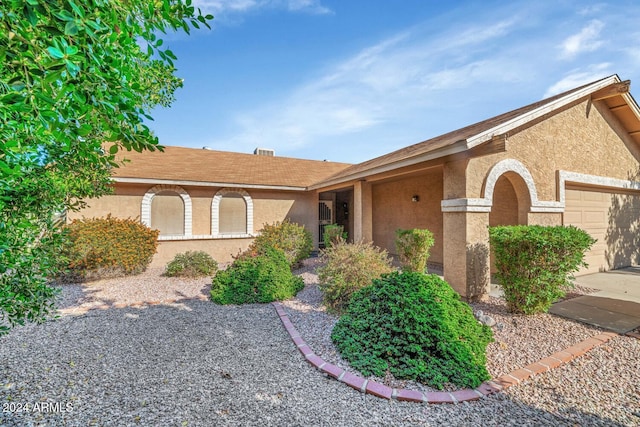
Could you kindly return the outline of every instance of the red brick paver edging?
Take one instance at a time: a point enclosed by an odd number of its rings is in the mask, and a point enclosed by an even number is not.
[[[520,383],[533,376],[550,370],[570,361],[596,347],[607,342],[618,334],[611,332],[605,332],[587,339],[577,344],[534,363],[493,380],[485,382],[474,389],[464,389],[451,392],[423,392],[415,390],[392,388],[372,380],[368,380],[325,361],[313,352],[292,324],[281,303],[273,302],[272,304],[295,345],[309,363],[322,372],[334,378],[363,393],[370,394],[382,398],[403,401],[433,403],[456,403],[476,400]]]
[[[624,335],[638,339],[640,339],[640,333],[639,333],[632,331],[630,332],[628,332]]]

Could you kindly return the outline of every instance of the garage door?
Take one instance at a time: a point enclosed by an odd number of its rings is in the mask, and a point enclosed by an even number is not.
[[[638,264],[640,260],[639,251],[640,241],[638,237],[640,214],[640,195],[632,193],[618,193],[601,189],[589,189],[567,186],[566,193],[566,206],[563,220],[565,225],[574,225],[585,230],[597,241],[587,254],[586,259],[589,267],[580,271],[577,275],[609,270]]]

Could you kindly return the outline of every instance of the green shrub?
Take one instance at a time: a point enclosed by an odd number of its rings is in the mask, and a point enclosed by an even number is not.
[[[301,261],[309,257],[313,246],[313,242],[311,234],[304,226],[290,222],[287,218],[285,221],[272,224],[266,224],[250,246],[248,252],[255,255],[261,252],[264,247],[271,247],[279,249],[283,251],[288,262],[291,267],[295,267]]]
[[[372,280],[392,271],[391,261],[386,251],[376,247],[369,243],[350,243],[339,241],[335,244],[322,252],[322,257],[325,264],[318,269],[320,288],[323,292],[325,305],[331,310],[338,312],[342,311],[355,291],[371,284]]]
[[[586,265],[583,254],[596,242],[588,233],[575,227],[558,226],[554,227],[536,226],[500,226],[489,228],[490,242],[495,258],[496,275],[503,290],[509,311],[516,313],[532,314],[547,311],[552,303],[565,295],[567,290],[573,286],[573,272]]]
[[[346,312],[334,327],[331,337],[342,356],[363,374],[383,377],[388,369],[397,379],[412,379],[439,389],[449,383],[461,387],[476,387],[490,377],[486,369],[486,347],[493,339],[491,330],[488,326],[480,324],[474,317],[471,309],[447,283],[437,276],[414,272],[396,272],[386,275],[354,294]]]
[[[76,220],[64,227],[67,240],[65,248],[62,252],[61,257],[64,261],[66,272],[61,276],[65,280],[80,281],[142,273],[150,263],[157,249],[157,240],[159,232],[143,225],[136,219],[122,219],[109,216],[102,218],[97,218]]]
[[[346,232],[344,232],[344,227],[341,225],[335,224],[331,224],[325,226],[323,234],[323,241],[325,248],[330,248],[334,244],[340,241],[346,241],[348,236]]]
[[[276,248],[264,247],[263,253],[256,255],[245,255],[238,258],[226,270],[218,271],[213,279],[211,290],[211,297],[214,302],[221,304],[267,303],[277,300],[284,300],[292,297],[304,287],[303,279],[292,274],[284,252]]]
[[[426,229],[408,229],[410,230],[397,229],[396,234],[395,245],[404,271],[421,272],[426,272],[427,265],[427,261],[429,257],[429,252],[435,241],[432,232]]]
[[[165,275],[171,277],[181,276],[184,277],[197,277],[210,276],[214,275],[218,268],[217,262],[208,254],[202,251],[188,251],[184,253],[177,254],[171,262],[167,265]]]

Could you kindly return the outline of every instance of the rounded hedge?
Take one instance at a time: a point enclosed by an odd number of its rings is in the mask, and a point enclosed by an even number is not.
[[[537,225],[521,226],[498,226],[489,228],[490,243],[495,256],[496,276],[503,290],[508,309],[512,313],[533,314],[547,312],[553,302],[565,296],[567,291],[573,287],[573,274],[582,267],[586,267],[585,254],[596,241],[586,232],[574,226],[541,226]]]
[[[265,247],[272,247],[283,251],[288,262],[291,267],[297,267],[301,261],[309,257],[313,247],[313,241],[311,233],[302,225],[291,222],[288,218],[283,221],[272,224],[265,224],[246,252],[256,255],[261,253]]]
[[[213,301],[219,304],[231,304],[264,303],[291,298],[304,287],[303,279],[293,275],[288,262],[283,251],[270,247],[265,247],[261,253],[256,255],[244,255],[238,258],[225,270],[219,271],[213,278],[210,295]]]
[[[74,220],[64,228],[66,239],[65,246],[60,254],[60,261],[64,272],[60,278],[65,281],[79,281],[138,274],[146,270],[156,252],[159,232],[142,224],[136,219],[122,219],[108,215],[102,218],[80,219]]]
[[[474,317],[471,309],[448,284],[438,276],[414,272],[394,272],[383,276],[353,295],[345,315],[340,318],[333,331],[331,337],[342,356],[363,374],[383,377],[388,369],[397,379],[411,379],[441,389],[448,383],[460,387],[476,387],[490,378],[486,368],[486,347],[493,339],[491,329],[479,323]]]
[[[218,268],[218,264],[209,254],[203,251],[187,251],[187,252],[177,254],[171,262],[166,267],[165,275],[169,277],[200,277],[214,275]]]

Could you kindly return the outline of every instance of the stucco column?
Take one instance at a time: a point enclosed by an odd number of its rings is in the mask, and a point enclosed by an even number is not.
[[[444,278],[462,297],[472,300],[478,299],[489,292],[490,278],[490,260],[488,226],[489,212],[476,212],[464,210],[450,211],[443,209],[444,265]]]
[[[354,242],[360,242],[358,241],[368,242],[372,241],[373,232],[372,221],[372,193],[371,184],[364,181],[359,181],[354,184],[354,189],[353,193],[354,199],[354,210],[353,214],[354,220],[353,238]]]

